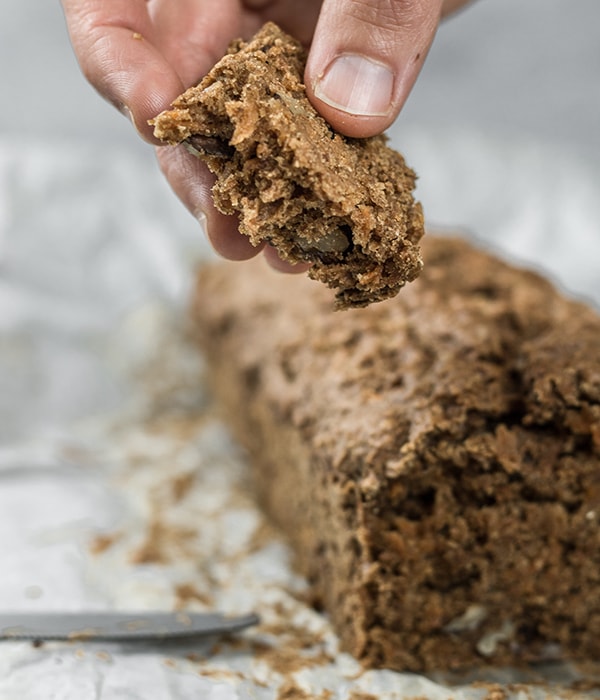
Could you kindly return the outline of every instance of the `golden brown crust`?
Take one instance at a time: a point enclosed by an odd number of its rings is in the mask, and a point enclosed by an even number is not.
[[[421,206],[413,200],[415,176],[398,153],[386,146],[385,136],[352,140],[334,132],[308,101],[302,80],[306,55],[299,43],[282,33],[274,24],[267,24],[249,43],[238,41],[198,86],[189,89],[153,121],[156,137],[171,144],[183,143],[207,163],[218,179],[213,189],[214,203],[223,213],[240,215],[240,231],[249,237],[254,246],[266,241],[276,247],[281,257],[292,262],[311,262],[310,276],[335,289],[337,308],[359,307],[395,295],[405,283],[416,278],[422,268],[418,244],[424,230]]]

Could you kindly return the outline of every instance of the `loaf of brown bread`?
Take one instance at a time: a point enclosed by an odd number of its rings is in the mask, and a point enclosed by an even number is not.
[[[600,317],[591,307],[569,300],[538,274],[516,268],[457,239],[429,238],[424,246],[425,268],[420,278],[395,299],[342,315],[331,312],[327,291],[307,278],[274,273],[262,261],[202,269],[199,277],[194,314],[210,367],[209,378],[235,435],[248,450],[259,501],[290,539],[301,568],[335,627],[344,648],[370,666],[417,671],[466,667],[483,662],[510,664],[553,656],[576,659],[600,659]]]
[[[311,263],[309,275],[335,289],[337,308],[358,307],[393,296],[422,270],[419,243],[424,230],[421,206],[413,198],[415,176],[400,154],[388,147],[384,136],[353,140],[333,131],[308,100],[303,82],[306,53],[301,44],[268,22],[250,42],[236,41],[228,53],[197,86],[190,88],[152,122],[156,137],[171,144],[183,144],[206,163],[217,178],[212,191],[215,204],[225,214],[239,214],[240,230],[255,246],[268,241],[286,261]]]

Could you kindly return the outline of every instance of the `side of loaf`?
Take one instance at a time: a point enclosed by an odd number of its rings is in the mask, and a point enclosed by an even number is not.
[[[291,540],[299,564],[339,634],[343,647],[369,666],[418,671],[534,661],[554,655],[574,659],[600,659],[600,317],[591,308],[565,298],[551,284],[533,272],[518,269],[457,239],[429,237],[424,248],[426,267],[421,277],[394,300],[342,315],[332,313],[324,290],[304,277],[278,275],[259,262],[203,268],[199,277],[194,314],[214,391],[237,438],[248,451],[260,503]]]

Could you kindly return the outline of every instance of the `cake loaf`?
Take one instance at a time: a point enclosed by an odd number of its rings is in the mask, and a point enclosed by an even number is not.
[[[458,239],[429,237],[424,247],[425,269],[418,280],[392,300],[341,315],[332,313],[325,289],[304,277],[276,274],[261,262],[205,268],[199,277],[194,314],[210,367],[209,377],[234,434],[249,453],[259,502],[290,539],[300,567],[339,634],[343,648],[370,666],[416,671],[469,667],[480,663],[513,664],[556,656],[573,659],[600,659],[600,316],[590,307],[568,299],[537,273],[517,268]]]
[[[215,204],[224,214],[239,214],[239,228],[255,246],[265,242],[274,246],[285,261],[311,263],[309,275],[335,289],[337,308],[363,306],[395,295],[405,283],[417,277],[422,266],[418,242],[423,234],[423,210],[413,197],[415,176],[400,154],[388,147],[384,136],[353,140],[335,132],[309,102],[302,82],[306,55],[301,45],[270,22],[249,42],[236,41],[225,56],[202,81],[179,97],[171,108],[153,119],[155,137],[174,145],[182,143],[205,162],[217,178],[212,191]]]

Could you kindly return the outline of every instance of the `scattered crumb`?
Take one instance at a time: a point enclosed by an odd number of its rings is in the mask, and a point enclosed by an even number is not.
[[[193,602],[198,602],[203,605],[210,606],[214,603],[212,596],[201,591],[191,583],[183,583],[175,586],[175,608],[178,610],[188,607],[189,604]]]
[[[270,634],[277,635],[277,639],[272,643],[267,642],[242,636],[225,638],[219,641],[212,646],[209,652],[210,657],[232,650],[250,655],[255,659],[264,662],[272,671],[285,677],[304,669],[327,665],[333,661],[333,657],[325,651],[321,643],[321,638],[301,628],[274,625],[259,627],[260,632]],[[203,657],[189,658],[190,661],[205,662]]]
[[[280,646],[265,646],[254,648],[255,657],[264,661],[272,670],[285,676],[294,673],[303,669],[326,665],[332,662],[333,658],[323,650],[318,651],[315,655],[309,655],[301,654],[298,649],[292,647]]]
[[[171,482],[172,494],[174,503],[178,503],[190,492],[195,480],[195,475],[192,473],[187,473],[185,474],[181,474],[174,477]]]
[[[118,540],[122,538],[123,533],[119,532],[113,533],[105,533],[96,535],[89,544],[89,551],[94,555],[98,555],[103,553],[115,544]]]
[[[274,540],[281,540],[281,534],[266,518],[262,518],[257,526],[251,536],[246,550],[248,554],[259,551]]]
[[[243,679],[246,677],[241,672],[228,669],[218,668],[201,668],[197,671],[200,676],[220,680]]]
[[[328,700],[333,697],[333,693],[329,690],[325,690],[317,696],[313,694],[308,694],[303,690],[292,680],[288,678],[280,687],[278,691],[277,700]]]
[[[508,696],[507,691],[501,686],[498,684],[489,689],[484,699],[485,700],[506,700]]]
[[[197,534],[195,529],[167,524],[155,515],[149,523],[145,541],[136,549],[130,553],[129,561],[133,564],[165,564],[177,558],[181,551],[186,549],[186,545],[195,539]]]
[[[315,633],[301,626],[292,625],[289,623],[280,622],[260,625],[260,631],[271,635],[286,639],[286,642],[296,649],[307,649],[316,647],[322,645],[323,641],[323,636],[319,633]]]

